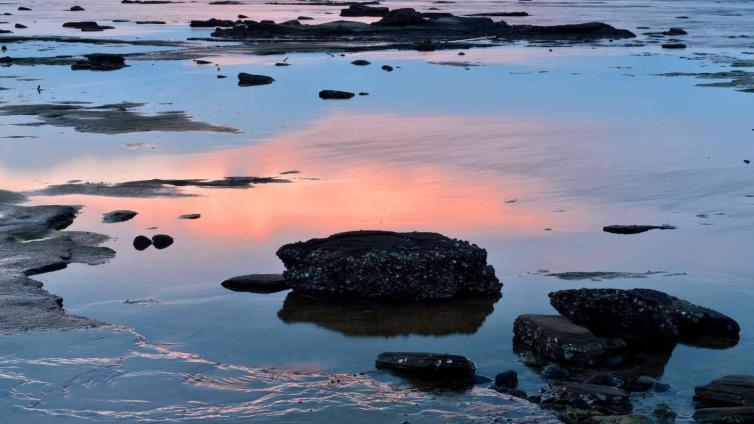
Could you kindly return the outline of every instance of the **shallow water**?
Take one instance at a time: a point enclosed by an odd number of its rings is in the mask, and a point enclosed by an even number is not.
[[[211,56],[221,69],[185,61],[132,61],[129,68],[109,73],[71,72],[66,66],[0,67],[1,105],[88,101],[92,106],[123,102],[143,103],[142,113],[184,111],[195,120],[234,128],[239,132],[139,132],[111,135],[78,132],[72,127],[15,125],[38,121],[34,116],[0,116],[1,135],[0,142],[0,188],[21,191],[74,180],[115,182],[152,178],[221,178],[234,175],[274,176],[295,169],[288,184],[262,184],[250,189],[185,189],[198,197],[136,199],[89,196],[32,197],[31,204],[80,204],[86,206],[72,228],[109,234],[117,258],[102,267],[70,266],[67,270],[39,276],[48,290],[64,298],[67,311],[114,324],[119,328],[0,337],[0,415],[4,422],[165,421],[356,422],[491,422],[497,418],[543,423],[542,411],[479,386],[471,391],[434,393],[414,389],[409,382],[372,370],[377,353],[389,350],[447,351],[472,357],[483,376],[514,368],[520,373],[522,388],[531,394],[546,386],[542,378],[519,362],[511,343],[512,320],[521,313],[552,313],[547,292],[570,287],[653,287],[716,309],[737,319],[743,329],[739,345],[722,351],[678,345],[661,376],[673,389],[636,397],[636,410],[646,413],[658,402],[671,403],[683,422],[690,420],[693,387],[725,374],[750,373],[754,367],[751,301],[754,289],[751,255],[754,212],[751,165],[754,95],[724,88],[700,88],[695,78],[657,76],[667,72],[712,72],[731,68],[696,52],[745,58],[750,41],[723,39],[722,33],[751,32],[752,21],[731,14],[751,15],[752,2],[720,4],[692,2],[490,3],[437,5],[450,11],[529,10],[533,24],[604,20],[619,27],[675,25],[674,17],[685,13],[691,49],[669,53],[656,46],[536,48],[521,45],[469,50],[458,67],[456,52],[373,52],[334,57],[323,54],[286,54],[293,67],[274,67],[284,56]],[[486,249],[504,287],[500,301],[346,314],[340,306],[300,303],[286,293],[263,295],[225,291],[218,283],[235,275],[283,270],[274,253],[281,244],[353,229],[430,230],[473,241]],[[244,13],[254,18],[310,15],[325,20],[328,7],[179,5],[141,6],[81,2],[87,13],[58,12],[71,5],[54,2],[29,2],[41,33],[65,33],[57,28],[62,19],[162,19],[177,23],[161,28],[135,25],[93,36],[168,38],[197,36],[178,21]],[[34,42],[7,45],[18,56],[69,54],[124,48]],[[567,281],[544,276],[542,271],[666,271],[639,279]],[[601,232],[605,224],[674,224],[678,229],[624,237]],[[130,246],[134,236],[168,233],[177,240],[169,249],[137,252]],[[265,87],[237,88],[234,75],[241,71],[272,75],[277,82]],[[370,92],[346,102],[321,102],[316,93],[325,88]],[[101,224],[101,213],[116,209],[134,209],[140,215],[122,224]],[[357,56],[374,62],[369,68],[349,65]],[[177,220],[184,213],[202,213],[198,221]],[[381,63],[397,67],[392,74],[379,70]],[[391,314],[392,320],[375,320],[374,313]],[[130,46],[128,52],[156,49]],[[151,301],[126,305],[124,299]]]

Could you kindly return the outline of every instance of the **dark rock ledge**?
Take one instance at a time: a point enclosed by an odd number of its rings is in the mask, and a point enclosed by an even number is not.
[[[504,40],[534,40],[588,42],[603,39],[617,39],[634,38],[635,34],[627,30],[617,29],[607,24],[596,22],[568,25],[543,26],[525,25],[510,25],[503,21],[496,21],[483,17],[461,17],[448,14],[423,14],[408,8],[391,10],[386,13],[383,9],[375,8],[369,10],[383,18],[371,24],[351,21],[338,21],[310,25],[302,24],[297,20],[275,23],[271,21],[260,21],[247,20],[232,22],[220,22],[224,25],[211,25],[212,20],[204,22],[192,22],[192,26],[219,26],[211,35],[218,38],[290,41],[335,40],[358,42],[398,41],[419,43],[427,41],[434,42],[441,42],[481,37],[489,37]],[[345,9],[346,16],[350,13],[367,12],[363,9],[355,12],[350,9]]]
[[[32,279],[28,276],[63,269],[70,263],[82,263],[92,265],[103,264],[116,255],[112,249],[98,246],[109,238],[99,234],[77,231],[61,231],[72,223],[79,209],[71,206],[16,206],[25,199],[22,195],[0,190],[0,257],[4,258],[0,268],[0,334],[30,331],[69,329],[100,326],[100,322],[67,314],[63,308],[63,299],[51,294],[42,288],[42,283]]]

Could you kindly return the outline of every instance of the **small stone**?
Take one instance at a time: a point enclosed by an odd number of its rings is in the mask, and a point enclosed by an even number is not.
[[[495,385],[497,386],[513,388],[517,387],[518,383],[518,377],[517,372],[513,370],[510,370],[497,374],[495,378]]]
[[[164,249],[170,246],[174,243],[174,240],[170,235],[159,234],[152,237],[152,242],[155,248],[160,249]]]
[[[238,73],[238,85],[243,87],[252,86],[265,85],[272,84],[275,80],[271,77],[263,75],[256,75],[245,73]]]
[[[201,216],[201,214],[196,213],[192,213],[190,214],[185,214],[181,215],[178,217],[179,219],[190,220],[195,220],[200,218]]]
[[[360,59],[359,60],[355,60],[350,63],[353,65],[360,66],[364,66],[369,65],[372,63],[366,60]]]
[[[128,221],[134,218],[138,213],[134,211],[128,210],[117,210],[109,212],[103,214],[102,221],[104,223],[118,223]]]
[[[147,237],[142,235],[139,235],[134,239],[133,244],[134,248],[139,251],[142,251],[152,245],[152,241]]]
[[[391,72],[395,69],[391,66],[389,65],[384,65],[380,68],[384,71],[389,72]]]
[[[664,403],[659,403],[661,404],[656,405],[652,412],[652,415],[662,422],[671,422],[675,420],[677,413],[668,405]]]

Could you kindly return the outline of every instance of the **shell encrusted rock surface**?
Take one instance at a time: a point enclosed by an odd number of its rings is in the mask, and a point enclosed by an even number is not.
[[[277,255],[283,262],[286,268],[284,276],[294,290],[311,296],[377,299],[440,300],[466,295],[484,295],[499,296],[502,285],[496,277],[494,268],[487,264],[487,254],[485,250],[468,242],[449,238],[436,233],[423,232],[353,231],[333,235],[329,237],[288,244],[278,250]]]

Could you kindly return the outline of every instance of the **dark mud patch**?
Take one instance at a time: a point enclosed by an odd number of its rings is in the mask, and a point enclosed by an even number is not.
[[[0,277],[0,334],[32,331],[83,328],[98,326],[102,323],[85,318],[67,314],[63,308],[63,299],[51,294],[42,288],[42,283],[28,276],[64,269],[69,263],[80,263],[92,265],[103,264],[115,256],[114,250],[99,246],[109,238],[105,235],[76,231],[61,231],[72,223],[78,211],[78,207],[66,206],[20,206],[16,204],[26,198],[21,194],[0,190]]]
[[[227,177],[219,180],[197,179],[158,179],[134,181],[116,183],[94,182],[71,182],[63,184],[51,185],[45,188],[27,193],[31,195],[58,196],[63,195],[81,195],[115,197],[148,198],[153,197],[193,197],[198,195],[184,192],[179,189],[185,187],[208,188],[224,188],[247,189],[259,184],[278,183],[290,183],[290,180],[272,177]]]
[[[34,116],[45,124],[60,127],[70,127],[80,132],[112,135],[139,132],[161,131],[172,132],[186,132],[193,131],[226,133],[237,134],[238,130],[230,127],[194,121],[185,112],[175,111],[159,112],[153,115],[147,115],[134,110],[145,105],[144,103],[122,103],[97,106],[89,106],[85,104],[61,103],[10,105],[0,106],[0,115],[9,116]]]

